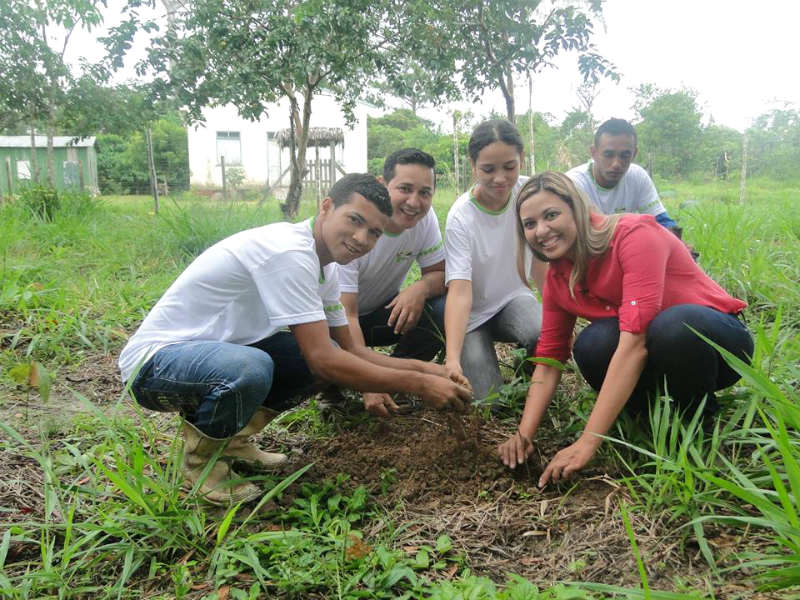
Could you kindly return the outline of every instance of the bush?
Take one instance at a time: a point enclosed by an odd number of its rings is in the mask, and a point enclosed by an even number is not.
[[[47,222],[51,222],[60,205],[59,192],[54,188],[48,185],[32,183],[21,188],[19,195],[19,201],[34,217]]]

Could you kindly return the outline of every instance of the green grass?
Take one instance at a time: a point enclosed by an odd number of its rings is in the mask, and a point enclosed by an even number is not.
[[[1,421],[0,452],[32,458],[42,479],[43,507],[0,528],[0,596],[11,598],[215,598],[217,589],[226,589],[232,598],[278,597],[491,599],[650,598],[708,597],[707,589],[666,591],[652,589],[631,519],[640,513],[682,532],[681,540],[710,565],[713,584],[742,581],[751,588],[782,589],[800,585],[800,334],[800,184],[749,180],[747,202],[738,203],[739,181],[658,182],[671,215],[684,227],[684,239],[700,251],[700,265],[732,293],[748,301],[747,319],[757,343],[752,367],[731,361],[744,380],[720,398],[724,408],[717,422],[703,424],[698,415],[680,419],[666,398],[656,404],[649,433],[621,423],[603,449],[602,460],[614,466],[629,502],[621,515],[642,580],[640,589],[587,582],[540,587],[511,573],[503,583],[476,576],[446,534],[408,554],[394,543],[404,528],[362,488],[351,489],[337,481],[304,483],[302,470],[288,476],[255,478],[269,492],[257,508],[236,506],[218,514],[200,508],[194,496],[178,492],[180,445],[164,435],[160,420],[148,414],[125,416],[110,405],[100,410],[81,397],[86,410],[82,416],[37,424],[38,435],[24,437]],[[108,197],[89,205],[70,199],[45,220],[18,203],[0,205],[0,409],[4,390],[15,391],[14,374],[38,361],[51,373],[75,368],[100,355],[116,355],[130,333],[165,289],[199,251],[233,232],[280,219],[277,203],[214,203],[187,195],[174,203],[167,199],[156,216],[147,197]],[[593,396],[585,385],[555,398],[544,437],[565,439],[581,429]],[[325,426],[305,409],[278,419],[277,427],[311,419],[310,435],[323,435]],[[713,539],[722,527],[738,533],[741,544],[734,553],[721,554]],[[440,188],[435,205],[442,226],[456,192]],[[527,386],[517,379],[500,393],[511,409]],[[386,524],[377,537],[364,534],[377,521]],[[314,202],[304,203],[301,219],[313,213]],[[450,581],[436,576],[455,567]]]

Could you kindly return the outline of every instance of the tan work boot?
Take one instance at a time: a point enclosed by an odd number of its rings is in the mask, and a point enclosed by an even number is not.
[[[241,481],[241,477],[224,461],[220,459],[213,465],[204,481],[198,490],[198,494],[208,502],[215,505],[224,506],[254,499],[263,493],[258,487],[248,481]],[[184,439],[183,472],[186,481],[184,485],[184,489],[191,489],[196,483],[205,469],[208,463],[220,446],[227,443],[228,439],[217,439],[208,437],[191,424],[184,420],[182,428]]]
[[[285,454],[264,452],[249,440],[250,436],[259,432],[273,419],[277,416],[277,412],[260,406],[245,427],[233,437],[227,447],[223,452],[223,456],[245,464],[252,468],[266,470],[273,469],[287,462],[288,458]]]

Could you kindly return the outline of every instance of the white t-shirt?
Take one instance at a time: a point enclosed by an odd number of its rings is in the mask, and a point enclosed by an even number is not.
[[[157,350],[171,343],[198,340],[228,342],[243,345],[255,343],[272,335],[285,326],[327,320],[330,327],[347,325],[346,315],[340,302],[337,265],[333,262],[321,269],[312,232],[312,219],[299,223],[277,223],[240,232],[222,240],[205,251],[190,264],[162,296],[130,339],[120,355],[119,365],[124,382]]]
[[[446,268],[445,280],[448,285],[451,280],[469,280],[472,286],[472,307],[467,326],[467,332],[474,330],[494,316],[509,302],[518,296],[527,295],[533,296],[533,292],[520,280],[516,264],[517,243],[516,216],[514,206],[517,193],[529,178],[522,176],[514,187],[508,201],[503,209],[493,212],[479,205],[470,191],[459,197],[452,206],[447,217],[445,233]],[[526,252],[526,273],[530,270],[531,253]]]
[[[358,293],[358,307],[359,315],[368,314],[380,307],[390,298],[398,292],[407,275],[415,258],[423,269],[444,260],[445,254],[438,220],[434,211],[431,207],[427,214],[413,227],[398,234],[384,232],[372,250],[363,256],[339,268],[341,292]]]
[[[632,163],[625,174],[615,187],[609,189],[601,187],[595,180],[591,169],[593,162],[589,162],[569,170],[566,174],[589,198],[596,207],[604,214],[609,214],[626,212],[656,215],[666,212],[653,183],[646,171],[637,164]]]

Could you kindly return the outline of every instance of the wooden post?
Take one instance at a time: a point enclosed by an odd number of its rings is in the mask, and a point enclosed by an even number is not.
[[[282,167],[282,152],[283,146],[279,139],[278,144],[278,157],[279,177],[276,184],[276,187],[281,188],[284,171]]]
[[[226,173],[225,158],[224,156],[220,156],[221,173],[222,177],[223,196],[226,201],[228,199],[227,184]]]
[[[742,163],[740,179],[740,202],[744,202],[746,195],[746,183],[747,161],[747,156],[748,146],[746,132],[743,136]]]
[[[648,151],[648,163],[647,170],[651,180],[653,179],[654,159],[654,152],[652,151]]]
[[[453,156],[454,160],[453,167],[453,179],[457,194],[461,192],[461,184],[459,174],[459,160],[458,137],[457,122],[458,124],[458,115],[457,111],[453,111]]]
[[[164,194],[165,196],[169,196],[168,182],[167,179],[166,175],[163,176]]]
[[[13,196],[14,190],[12,175],[11,158],[6,156],[5,164],[6,168],[6,172],[8,183],[8,195],[9,197]]]
[[[321,167],[319,146],[317,143],[315,146],[316,176],[317,190],[317,208],[318,210],[320,205],[321,199],[322,190],[321,171]]]
[[[532,105],[533,85],[532,76],[529,70],[528,75],[529,99],[529,175],[532,177],[535,173],[535,162],[534,129],[534,115]]]
[[[337,179],[336,172],[336,142],[332,141],[330,145],[330,182],[331,188]]]
[[[153,197],[154,197],[154,211],[157,215],[159,211],[159,199],[157,181],[157,176],[155,168],[154,157],[152,142],[151,131],[148,126],[145,130],[146,143],[148,155],[148,159]]]

